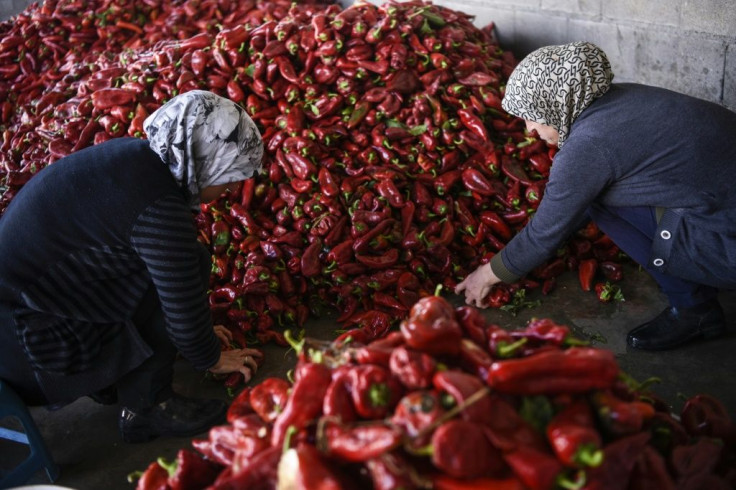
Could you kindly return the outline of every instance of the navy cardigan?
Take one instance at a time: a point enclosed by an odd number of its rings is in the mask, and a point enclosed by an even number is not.
[[[18,192],[0,219],[0,317],[6,321],[0,328],[14,328],[41,385],[51,400],[55,391],[89,392],[90,384],[102,384],[133,369],[150,355],[150,348],[143,342],[131,320],[143,296],[151,286],[155,287],[161,302],[170,338],[182,355],[202,370],[212,367],[219,359],[220,345],[214,333],[200,266],[201,249],[197,241],[197,232],[186,197],[166,166],[143,139],[121,138],[79,151],[44,168]]]

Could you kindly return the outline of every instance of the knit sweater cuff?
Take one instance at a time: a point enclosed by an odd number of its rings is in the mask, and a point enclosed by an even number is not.
[[[492,272],[500,279],[505,283],[511,283],[515,282],[521,278],[515,274],[510,271],[503,261],[501,253],[498,253],[492,258],[490,263]]]

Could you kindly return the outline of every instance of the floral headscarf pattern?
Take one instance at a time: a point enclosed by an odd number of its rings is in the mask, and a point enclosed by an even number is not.
[[[206,187],[236,182],[249,178],[261,169],[264,150],[260,132],[245,110],[230,100],[206,91],[195,90],[176,96],[150,115],[143,123],[151,147],[169,167],[174,178],[188,192],[191,208],[196,209],[199,205],[199,191]]]
[[[610,64],[605,54],[599,47],[587,42],[576,42],[568,44],[549,46],[538,49],[525,57],[512,73],[507,83],[502,106],[509,113],[528,120],[553,127],[559,132],[559,146],[562,146],[574,121],[594,100],[607,92],[610,87],[613,77]]]

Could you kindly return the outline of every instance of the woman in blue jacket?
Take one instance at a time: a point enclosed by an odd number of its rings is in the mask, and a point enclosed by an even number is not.
[[[252,349],[222,351],[221,341],[227,341],[227,329],[212,324],[207,298],[210,258],[206,248],[198,242],[193,217],[201,201],[209,201],[260,170],[263,147],[258,129],[241,107],[210,92],[192,91],[174,98],[144,121],[148,140],[123,138],[81,150],[44,168],[17,193],[0,220],[0,377],[10,384],[29,405],[66,404],[81,396],[112,392],[122,409],[119,421],[122,437],[129,442],[145,441],[160,435],[188,436],[201,432],[221,420],[227,407],[223,401],[186,398],[172,391],[173,362],[179,352],[197,368],[215,373],[242,372],[248,381],[257,368]]]
[[[736,289],[736,147],[733,143],[736,125],[736,114],[719,105],[659,88],[635,84],[611,84],[613,77],[606,54],[591,43],[580,42],[541,48],[524,58],[509,78],[502,106],[509,113],[525,119],[528,131],[536,130],[542,139],[559,147],[541,205],[527,226],[489,263],[478,268],[457,286],[456,292],[465,294],[467,303],[481,306],[494,283],[515,281],[554,254],[557,247],[572,235],[587,216],[592,219],[618,246],[652,275],[671,304],[660,315],[628,332],[627,343],[634,348],[654,350],[673,348],[697,339],[718,337],[727,331],[724,315],[716,297],[719,288]]]

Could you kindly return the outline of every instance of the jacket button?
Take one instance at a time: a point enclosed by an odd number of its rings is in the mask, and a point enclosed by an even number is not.
[[[654,266],[659,267],[663,265],[664,264],[664,260],[660,258],[657,258],[653,260],[653,264]]]
[[[667,230],[662,230],[660,233],[661,238],[662,238],[665,240],[667,240],[671,238],[671,233]]]

